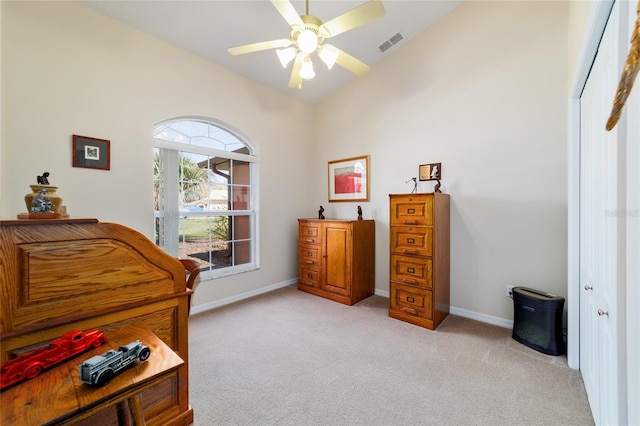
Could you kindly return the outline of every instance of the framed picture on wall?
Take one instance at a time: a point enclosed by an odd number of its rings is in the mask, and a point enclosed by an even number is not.
[[[441,178],[441,170],[442,168],[441,163],[433,163],[429,164],[424,164],[419,166],[419,181],[440,180]]]
[[[332,161],[328,162],[328,184],[329,202],[344,202],[369,201],[370,162],[370,158],[367,154],[366,156],[356,157]]]
[[[73,144],[72,148],[73,152],[73,159],[72,163],[73,167],[91,168],[96,169],[110,170],[110,141],[108,140],[94,138],[76,135],[73,135]]]

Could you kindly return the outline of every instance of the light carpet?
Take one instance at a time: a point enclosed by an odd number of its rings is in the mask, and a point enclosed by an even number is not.
[[[450,315],[435,332],[388,317],[388,298],[373,296],[351,307],[298,291],[293,285],[251,299],[192,316],[190,322],[190,402],[194,410],[196,426],[227,425],[594,425],[580,372],[570,369],[564,356],[546,356],[511,339],[511,330]]]

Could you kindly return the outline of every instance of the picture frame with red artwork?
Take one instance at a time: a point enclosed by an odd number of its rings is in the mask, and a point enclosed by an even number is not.
[[[369,201],[370,187],[370,155],[361,156],[332,161],[328,162],[328,194],[329,202],[356,202]]]

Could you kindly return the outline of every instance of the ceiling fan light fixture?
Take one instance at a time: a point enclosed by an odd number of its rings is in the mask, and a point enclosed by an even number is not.
[[[315,51],[318,45],[318,39],[317,34],[313,31],[308,29],[304,29],[298,36],[298,40],[297,41],[299,49],[306,54],[311,53]]]
[[[289,63],[295,58],[296,54],[297,53],[295,48],[293,47],[286,47],[288,48],[281,49],[277,49],[276,52],[279,60],[283,67],[284,68],[286,68]]]
[[[324,45],[319,48],[318,55],[327,66],[329,70],[333,67],[339,55],[339,53],[336,49],[329,45]]]
[[[312,62],[309,56],[307,56],[304,60],[300,70],[300,77],[301,77],[306,80],[310,80],[314,78],[315,77],[315,73],[314,71]]]

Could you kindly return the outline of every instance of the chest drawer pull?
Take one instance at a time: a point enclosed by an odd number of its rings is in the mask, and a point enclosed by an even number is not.
[[[306,260],[305,263],[309,264],[313,264],[315,262],[308,260]]]
[[[417,250],[405,249],[404,248],[403,253],[410,254],[417,254],[418,252]]]
[[[402,307],[402,310],[406,312],[414,315],[418,315],[418,312],[414,309],[406,307]]]
[[[404,283],[411,284],[417,284],[418,282],[416,280],[404,278],[403,281]]]
[[[304,241],[308,242],[312,242],[315,240],[311,239],[307,239]]]
[[[415,302],[415,301],[414,297],[408,296],[406,297],[406,301],[411,303]]]
[[[405,220],[404,219],[403,224],[413,225],[417,225],[418,223],[418,221],[416,220]]]

